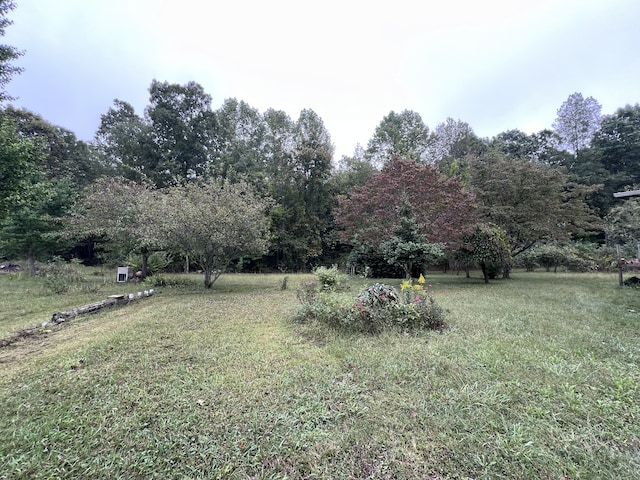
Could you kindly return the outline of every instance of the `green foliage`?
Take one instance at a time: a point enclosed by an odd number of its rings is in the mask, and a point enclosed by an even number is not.
[[[145,286],[154,288],[163,287],[194,289],[198,284],[196,281],[195,277],[178,275],[169,275],[157,274],[145,278],[143,283]]]
[[[39,269],[38,275],[44,278],[43,283],[46,290],[56,295],[67,294],[73,292],[97,293],[104,284],[89,281],[81,273],[81,267],[79,261],[75,260],[68,262],[57,256],[51,259],[47,264]]]
[[[576,236],[600,227],[600,220],[588,206],[585,200],[598,187],[581,185],[571,182],[566,172],[560,168],[506,156],[495,151],[483,157],[470,162],[470,185],[476,197],[481,218],[485,222],[495,224],[505,231],[511,248],[511,252],[514,257],[537,243],[553,240],[566,241]]]
[[[415,161],[421,161],[425,159],[429,143],[429,130],[420,115],[416,112],[409,110],[405,110],[399,113],[392,111],[382,119],[368,143],[366,153],[367,159],[374,165],[380,168],[390,161],[394,157]]]
[[[75,189],[82,189],[96,179],[100,174],[111,170],[95,158],[93,147],[86,143],[77,139],[74,133],[59,126],[52,124],[39,115],[25,109],[17,109],[10,105],[1,112],[2,116],[15,123],[17,133],[23,139],[31,142],[43,151],[38,157],[37,166],[46,180],[50,180],[67,178],[72,180]]]
[[[39,179],[40,175],[37,165],[43,156],[42,148],[33,142],[20,136],[17,131],[15,123],[2,112],[0,116],[0,221],[6,214],[12,210],[23,189]]]
[[[529,271],[538,266],[545,268],[546,271],[552,271],[557,272],[559,268],[565,271],[582,272],[594,271],[607,268],[602,264],[608,262],[603,255],[603,251],[598,252],[594,251],[592,252],[584,248],[580,248],[576,245],[561,245],[549,244],[536,247],[527,252],[526,259],[526,264],[519,264],[523,266],[530,265]]]
[[[14,66],[10,62],[19,58],[23,53],[15,47],[2,44],[0,47],[0,102],[5,102],[14,98],[8,94],[5,87],[10,81],[12,76],[21,72],[23,68]],[[16,3],[12,0],[0,0],[0,37],[4,36],[6,28],[13,23],[8,17],[9,12],[15,9]]]
[[[154,275],[164,271],[173,261],[173,256],[167,252],[157,251],[148,255],[147,262],[147,275]],[[140,255],[130,254],[125,261],[126,265],[130,266],[136,271],[142,271],[142,259]]]
[[[640,104],[626,106],[617,110],[614,114],[603,116],[600,130],[596,133],[591,143],[590,151],[584,151],[590,155],[579,158],[573,170],[578,178],[590,179],[592,183],[604,183],[604,188],[593,199],[603,216],[607,214],[611,208],[617,206],[621,200],[613,198],[613,193],[630,189],[634,185],[640,185]]]
[[[510,247],[504,231],[495,225],[487,224],[480,224],[472,234],[463,237],[463,244],[454,254],[455,260],[465,266],[467,269],[476,266],[480,266],[486,283],[489,278],[495,278],[497,274],[510,259]]]
[[[444,328],[444,311],[424,289],[422,285],[417,285],[409,294],[403,295],[393,286],[377,283],[362,290],[354,300],[334,292],[321,292],[308,301],[298,312],[295,318],[300,322],[314,321],[341,331],[358,333],[377,334],[389,330],[408,332],[417,332],[425,330],[440,329]]]
[[[618,204],[609,211],[604,220],[607,243],[612,246],[618,244],[624,245],[625,244],[635,245],[640,243],[640,200],[636,197],[631,197]]]
[[[113,265],[122,263],[133,250],[143,253],[158,247],[158,239],[145,237],[145,231],[151,221],[150,212],[156,209],[152,199],[153,191],[148,183],[138,183],[119,177],[102,177],[83,190],[72,215],[66,219],[66,227],[67,235],[75,239],[99,238],[107,243],[106,256]],[[148,274],[140,265],[144,275]]]
[[[203,270],[205,288],[210,288],[223,272],[237,259],[246,255],[259,255],[266,252],[269,242],[269,221],[266,212],[272,203],[269,199],[258,197],[249,184],[235,184],[212,180],[204,182],[195,182],[168,188],[149,197],[147,207],[142,209],[146,219],[140,227],[143,237],[147,243],[157,242],[170,250],[188,255],[191,261]]]
[[[524,269],[529,272],[533,272],[536,268],[540,266],[536,255],[534,250],[530,249],[522,253],[516,257],[515,261],[514,266]]]
[[[337,265],[334,265],[329,268],[322,266],[315,268],[313,272],[316,277],[322,291],[336,291],[345,281],[346,275],[338,270]]]
[[[305,307],[312,305],[318,297],[319,289],[317,279],[312,281],[304,282],[296,291],[296,296],[299,302]]]
[[[420,265],[423,269],[436,263],[444,257],[444,250],[442,245],[429,243],[424,236],[419,233],[419,226],[416,222],[416,218],[413,214],[411,205],[405,196],[400,207],[398,207],[398,223],[394,230],[394,235],[387,241],[381,244],[381,249],[383,254],[388,263],[399,266],[404,270],[405,278],[410,278],[412,272],[415,265]]]
[[[70,209],[76,196],[68,178],[59,180],[43,181],[24,186],[20,195],[14,198],[13,207],[4,220],[0,222],[0,250],[15,257],[28,258],[30,265],[30,273],[33,274],[33,264],[37,259],[41,259],[53,253],[61,253],[69,246],[64,240],[62,233],[62,219]]]
[[[347,259],[347,268],[351,270],[355,273],[363,276],[366,278],[370,277],[377,278],[393,278],[402,277],[403,273],[403,269],[397,265],[388,264],[380,248],[372,245],[357,245],[351,250]]]

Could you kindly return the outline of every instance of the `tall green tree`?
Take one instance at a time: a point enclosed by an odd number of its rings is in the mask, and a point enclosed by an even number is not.
[[[6,87],[14,75],[21,72],[22,68],[16,66],[11,63],[20,57],[23,53],[15,47],[4,44],[0,44],[0,104],[14,98],[7,92]],[[8,17],[11,11],[16,8],[16,3],[12,0],[0,0],[0,37],[5,36],[6,28],[13,23]]]
[[[559,167],[553,167],[540,163],[511,158],[496,152],[492,152],[484,157],[475,159],[470,164],[470,185],[475,196],[481,218],[486,222],[494,224],[502,228],[506,233],[512,249],[512,255],[516,256],[537,244],[552,240],[566,240],[575,235],[583,235],[590,230],[599,228],[600,224],[599,220],[584,200],[596,187],[582,185],[571,182],[565,170]]]
[[[543,130],[537,133],[529,135],[519,130],[515,129],[502,132],[492,138],[489,144],[489,148],[510,157],[528,161],[545,163],[551,165],[563,165],[575,161],[574,157],[563,151],[559,150],[560,140],[557,134],[550,130]],[[570,156],[571,162],[567,161]]]
[[[373,176],[378,173],[378,169],[367,159],[363,148],[358,144],[352,156],[342,156],[337,165],[332,172],[331,182],[337,195],[347,195],[354,186],[363,185]]]
[[[0,117],[0,251],[4,255],[27,259],[30,273],[35,275],[35,263],[37,259],[43,258],[52,253],[63,253],[59,250],[67,247],[59,235],[62,229],[62,224],[60,220],[71,206],[75,197],[75,189],[70,178],[46,178],[43,160],[46,156],[42,142],[37,142],[19,133],[13,120],[3,113]]]
[[[129,103],[116,99],[113,106],[101,117],[100,125],[95,136],[95,144],[105,164],[113,169],[116,175],[135,181],[150,181],[155,184],[163,184],[166,180],[166,174],[162,171],[160,155],[153,138],[152,128],[148,121],[136,114],[135,110]]]
[[[182,85],[153,80],[149,89],[150,98],[143,117],[138,116],[131,105],[121,100],[115,100],[114,105],[107,113],[101,116],[101,123],[96,135],[96,143],[106,162],[118,170],[118,174],[134,180],[150,180],[160,188],[173,184],[204,177],[209,170],[218,150],[216,143],[217,127],[215,114],[211,109],[211,98],[198,83],[192,82]]]
[[[426,158],[429,145],[429,130],[419,114],[410,110],[405,110],[400,113],[392,111],[382,119],[368,143],[366,151],[367,157],[373,165],[380,169],[394,157],[423,162]]]
[[[214,142],[217,148],[215,159],[211,162],[209,174],[215,177],[227,179],[232,182],[244,180],[254,184],[261,191],[265,191],[266,175],[267,147],[266,143],[267,127],[265,120],[259,111],[245,102],[234,98],[225,100],[222,106],[215,112],[217,120],[218,131]]]
[[[607,243],[612,246],[617,244],[626,245],[637,245],[640,241],[640,199],[633,197],[620,201],[618,199],[618,204],[611,209],[608,215],[604,219]]]
[[[55,179],[38,181],[24,186],[19,194],[13,198],[11,209],[4,219],[0,224],[0,250],[6,255],[28,259],[29,271],[32,276],[36,273],[35,262],[52,254],[63,252],[71,246],[63,241],[63,219],[69,212],[76,196],[76,191],[69,179]]]
[[[159,159],[157,170],[162,176],[162,182],[155,182],[160,186],[170,185],[173,181],[181,182],[204,176],[212,159],[212,153],[215,149],[212,134],[216,129],[215,115],[211,108],[211,96],[206,93],[201,85],[192,82],[182,85],[154,80],[149,88],[150,100],[145,113],[151,128]]]
[[[28,139],[37,144],[42,148],[41,164],[39,165],[46,179],[57,179],[68,178],[78,190],[89,184],[107,170],[104,165],[100,162],[95,153],[92,146],[76,138],[74,133],[66,129],[52,124],[44,119],[39,115],[24,109],[17,109],[9,105],[0,115],[14,122],[18,134],[23,138]]]
[[[299,268],[305,245],[296,236],[296,225],[299,215],[301,200],[297,182],[294,173],[294,149],[296,124],[284,111],[269,109],[264,114],[266,128],[265,153],[265,165],[269,195],[277,202],[270,211],[272,240],[270,250],[265,260],[273,267],[284,270],[294,268]]]
[[[12,202],[18,198],[21,191],[28,187],[40,173],[38,166],[43,156],[42,148],[31,141],[19,135],[14,122],[5,116],[0,115],[0,221],[12,209]]]
[[[297,216],[295,228],[296,235],[304,244],[301,259],[304,264],[321,255],[326,245],[327,233],[331,223],[332,198],[329,181],[332,167],[332,161],[334,149],[330,135],[322,120],[313,110],[306,109],[301,112],[296,124],[293,152],[293,177],[296,184],[301,202],[297,206]]]
[[[485,142],[477,137],[468,123],[450,118],[448,118],[443,122],[438,124],[430,136],[428,148],[426,154],[426,159],[427,163],[436,165],[442,173],[449,176],[456,175],[465,176],[466,158],[470,155],[481,155],[487,148]]]
[[[614,114],[603,117],[600,129],[593,138],[590,149],[583,151],[579,163],[570,171],[579,178],[595,178],[604,185],[603,190],[594,196],[593,202],[600,210],[601,215],[605,216],[616,203],[612,193],[640,185],[640,104],[626,106],[617,110]]]
[[[559,136],[563,147],[578,157],[581,151],[589,146],[591,139],[600,126],[601,106],[593,97],[584,98],[581,93],[576,92],[570,95],[557,111],[557,117],[553,124],[553,128]]]

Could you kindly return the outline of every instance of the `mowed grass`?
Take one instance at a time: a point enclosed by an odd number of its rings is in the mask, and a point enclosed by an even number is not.
[[[298,325],[291,320],[297,305],[295,288],[312,277],[289,275],[289,289],[281,290],[283,275],[223,275],[209,293],[199,287],[200,277],[184,279],[182,288],[160,288],[158,294],[125,307],[75,319],[61,328],[0,349],[0,478],[353,479],[489,479],[502,478],[635,479],[640,471],[640,290],[618,287],[616,275],[531,273],[516,272],[513,279],[484,285],[479,279],[434,272],[427,277],[436,300],[448,310],[446,331],[413,336],[389,333],[378,336],[343,335],[315,325]],[[36,323],[57,310],[78,306],[76,296],[48,296],[31,279],[9,280],[0,276],[0,287],[3,311],[18,312],[21,322],[2,313],[0,330]],[[354,295],[365,280],[352,279]],[[59,308],[65,297],[71,304]]]

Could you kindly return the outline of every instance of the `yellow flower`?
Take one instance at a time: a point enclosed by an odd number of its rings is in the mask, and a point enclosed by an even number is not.
[[[424,274],[420,274],[420,276],[418,280],[418,283],[422,285],[423,284],[424,284],[426,280],[425,279],[423,275]]]
[[[402,291],[413,288],[412,287],[412,283],[411,280],[404,280],[403,282],[402,280],[400,287]]]

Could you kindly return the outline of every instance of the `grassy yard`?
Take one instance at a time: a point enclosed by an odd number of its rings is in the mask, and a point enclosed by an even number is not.
[[[484,285],[480,279],[439,273],[427,276],[436,300],[447,309],[447,330],[414,336],[389,333],[378,336],[340,335],[313,325],[292,324],[291,317],[297,306],[295,289],[310,276],[289,275],[289,289],[281,290],[283,275],[223,275],[210,293],[200,288],[201,277],[183,277],[180,287],[161,287],[155,296],[124,307],[78,318],[46,334],[34,336],[0,349],[0,478],[315,479],[637,479],[640,471],[640,290],[617,287],[617,275],[531,273],[515,272],[513,279]],[[52,313],[137,288],[109,283],[96,293],[48,294],[37,278],[0,275],[0,339],[18,329],[48,319]],[[363,279],[352,280],[354,296]]]

